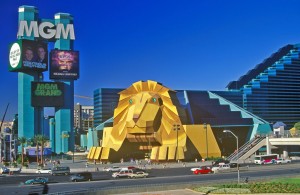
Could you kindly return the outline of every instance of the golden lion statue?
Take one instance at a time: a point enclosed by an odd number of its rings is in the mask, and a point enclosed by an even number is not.
[[[102,147],[93,147],[90,152],[88,158],[103,161],[118,161],[121,159],[135,158],[140,159],[146,156],[155,161],[169,161],[211,157],[219,157],[221,153],[211,128],[209,124],[204,127],[203,125],[185,125],[186,120],[186,114],[184,109],[180,105],[175,91],[169,89],[154,81],[139,81],[120,93],[119,103],[114,112],[114,116],[113,127],[105,127],[103,131]]]

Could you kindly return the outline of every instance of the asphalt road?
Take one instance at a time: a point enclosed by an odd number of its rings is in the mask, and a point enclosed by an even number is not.
[[[49,193],[57,193],[68,192],[74,194],[77,192],[88,192],[103,191],[103,195],[105,190],[114,190],[123,189],[123,190],[131,188],[138,189],[142,189],[146,191],[154,191],[160,187],[164,187],[172,185],[179,187],[185,184],[209,184],[219,182],[237,181],[237,172],[222,173],[205,175],[193,175],[190,170],[190,167],[184,167],[180,168],[156,169],[150,170],[150,177],[143,179],[112,179],[111,173],[103,172],[97,172],[93,173],[94,182],[79,182],[75,183],[69,182],[69,176],[50,176],[47,174],[43,175],[33,174],[24,174],[0,177],[0,186],[1,194],[29,194],[27,193],[34,190],[41,191],[43,187],[38,185],[32,186],[28,186],[19,184],[30,178],[37,176],[47,176],[49,179]],[[293,163],[288,165],[272,165],[256,166],[250,167],[248,171],[241,171],[240,174],[242,182],[244,177],[248,177],[250,181],[261,179],[291,175],[300,175],[300,163]]]

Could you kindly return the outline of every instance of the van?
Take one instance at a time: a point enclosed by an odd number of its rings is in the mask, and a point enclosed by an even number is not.
[[[68,167],[56,167],[52,169],[50,173],[52,175],[57,175],[61,174],[68,175],[70,174],[70,168]]]
[[[89,172],[81,172],[83,173],[78,173],[70,176],[70,181],[74,182],[81,181],[91,181],[92,179],[92,174]]]

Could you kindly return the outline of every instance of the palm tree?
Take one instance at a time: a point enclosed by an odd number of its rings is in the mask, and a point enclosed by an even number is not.
[[[44,146],[49,140],[49,138],[48,137],[44,135],[40,135],[40,140],[39,140],[41,144],[41,163],[44,164],[43,161]]]
[[[34,143],[35,141],[36,147],[36,151],[37,163],[39,166],[39,144],[41,139],[41,135],[35,135],[33,138]]]
[[[24,147],[27,142],[27,138],[23,136],[24,137],[19,137],[18,140],[21,145],[21,149],[22,161],[22,165],[24,165]]]

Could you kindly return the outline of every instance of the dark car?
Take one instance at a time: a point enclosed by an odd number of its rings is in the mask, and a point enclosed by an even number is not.
[[[52,169],[50,173],[50,174],[55,175],[69,175],[70,173],[70,168],[68,167],[56,167]]]
[[[48,178],[44,177],[36,177],[38,178],[30,179],[26,181],[25,182],[26,185],[33,184],[44,184],[48,183]]]
[[[70,181],[74,182],[81,181],[91,181],[92,179],[92,174],[89,172],[81,172],[83,173],[78,173],[70,176]]]
[[[216,166],[220,164],[219,163],[229,164],[231,162],[225,159],[219,158],[221,159],[217,159],[214,163],[213,161],[212,166]]]
[[[236,168],[237,167],[237,163],[229,163],[231,169],[232,168]],[[239,167],[241,166],[240,164]]]

